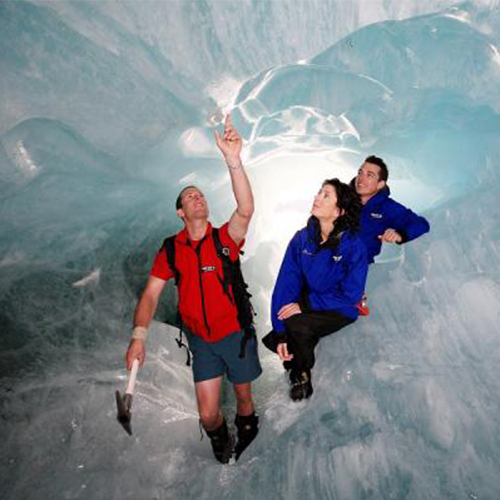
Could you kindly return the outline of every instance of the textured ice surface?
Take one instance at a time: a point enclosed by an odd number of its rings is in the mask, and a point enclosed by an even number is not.
[[[8,1],[0,3],[0,356],[0,498],[5,499],[234,499],[499,499],[500,417],[498,368],[500,360],[500,114],[499,2],[492,0],[464,3],[449,1],[322,1],[102,2]],[[234,208],[226,173],[213,139],[213,128],[229,108],[246,141],[244,159],[254,188],[257,210],[247,239],[244,269],[254,297],[260,336],[269,330],[269,299],[285,244],[307,218],[313,196],[322,180],[335,175],[348,182],[365,156],[374,153],[389,161],[392,194],[430,218],[432,233],[403,247],[386,247],[371,270],[367,288],[372,314],[321,343],[313,376],[315,393],[309,402],[290,403],[279,360],[261,350],[264,373],[255,385],[255,397],[261,418],[261,433],[234,468],[214,462],[206,436],[201,442],[190,370],[174,341],[174,329],[160,322],[175,318],[174,286],[168,286],[149,336],[147,364],[139,373],[132,419],[133,436],[129,438],[116,421],[114,392],[127,386],[123,362],[133,311],[155,252],[165,236],[180,228],[173,209],[177,191],[187,183],[199,183],[208,197],[213,223],[224,222]],[[234,417],[234,397],[229,385],[223,392],[223,408],[231,424]]]

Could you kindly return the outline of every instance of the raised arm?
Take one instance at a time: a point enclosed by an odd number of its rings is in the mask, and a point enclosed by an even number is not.
[[[237,206],[229,221],[228,233],[238,246],[247,234],[249,224],[254,211],[254,204],[253,195],[249,181],[241,160],[242,140],[235,128],[231,124],[229,114],[225,121],[225,125],[223,137],[220,136],[216,130],[215,135],[217,144],[224,157],[229,170],[234,195],[236,200]]]

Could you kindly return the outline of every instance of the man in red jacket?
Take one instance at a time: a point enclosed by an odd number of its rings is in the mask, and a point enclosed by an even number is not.
[[[188,186],[181,191],[176,203],[177,213],[184,223],[184,228],[175,237],[175,266],[179,275],[178,289],[179,297],[179,309],[193,359],[193,372],[200,419],[202,425],[210,438],[215,457],[222,463],[227,463],[233,452],[233,441],[219,407],[220,389],[224,373],[233,384],[237,402],[236,426],[238,431],[238,441],[234,450],[237,458],[258,433],[258,418],[254,411],[251,390],[251,384],[262,372],[257,353],[257,343],[255,337],[247,340],[243,359],[239,356],[244,335],[240,324],[231,286],[224,282],[223,265],[215,247],[212,226],[208,220],[209,214],[208,205],[202,192],[196,186]],[[232,261],[237,259],[245,238],[254,209],[252,190],[240,158],[242,140],[227,116],[223,138],[216,132],[217,144],[226,161],[237,206],[229,220],[218,231],[220,241]],[[168,279],[174,277],[175,272],[169,265],[165,244],[157,255],[146,287],[136,307],[133,334],[126,356],[127,369],[131,368],[134,359],[138,358],[142,366],[145,358],[145,340],[148,326],[154,316],[159,298]]]

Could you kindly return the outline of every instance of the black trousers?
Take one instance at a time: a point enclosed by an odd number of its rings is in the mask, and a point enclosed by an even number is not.
[[[321,338],[331,334],[356,321],[335,311],[320,311],[297,314],[285,320],[287,332],[287,345],[289,353],[293,354],[293,360],[284,363],[285,368],[295,371],[300,371],[311,370],[315,363],[315,356],[314,351],[316,346]]]

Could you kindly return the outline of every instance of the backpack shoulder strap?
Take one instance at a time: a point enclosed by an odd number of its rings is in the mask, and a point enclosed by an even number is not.
[[[219,276],[219,280],[223,288],[224,292],[232,303],[235,303],[229,289],[229,285],[233,285],[233,268],[234,264],[229,257],[230,251],[229,247],[224,247],[221,242],[218,228],[212,228],[212,234],[213,240],[217,255],[220,260],[222,264],[223,277],[222,280]]]
[[[220,239],[218,228],[213,228],[212,232],[214,244],[218,256],[222,263],[224,278],[222,284],[225,292],[231,298],[228,288],[229,283],[232,287],[234,299],[238,314],[238,319],[240,326],[244,331],[244,335],[241,341],[239,358],[245,358],[246,346],[248,341],[255,336],[255,328],[253,324],[253,318],[255,313],[250,300],[251,295],[247,292],[247,285],[244,280],[241,270],[241,265],[239,257],[233,262],[230,258],[230,250],[228,246],[224,247]]]
[[[163,246],[165,247],[167,260],[168,264],[170,268],[173,272],[176,286],[179,284],[180,274],[176,266],[175,261],[175,244],[176,234],[165,239]]]
[[[220,237],[219,232],[219,228],[212,228],[212,234],[213,238],[215,247],[217,254],[222,261],[228,261],[231,265],[232,261],[230,259],[230,250],[228,246],[223,246]]]

